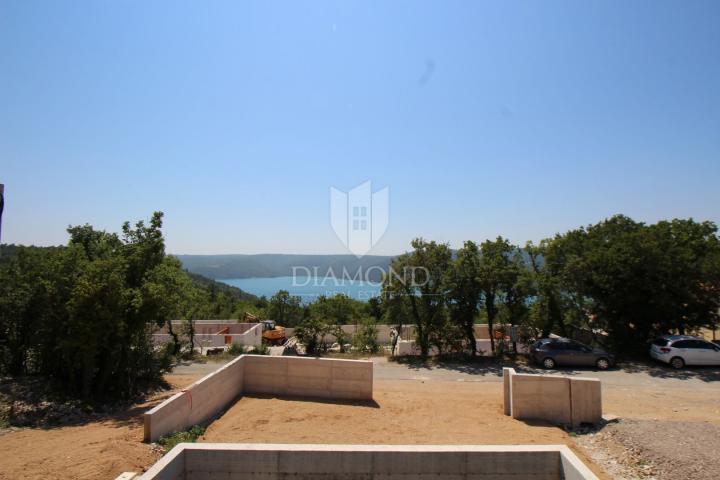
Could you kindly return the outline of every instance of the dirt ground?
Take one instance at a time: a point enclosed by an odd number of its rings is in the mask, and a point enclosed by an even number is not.
[[[376,380],[374,386],[374,402],[347,402],[343,403],[297,399],[283,399],[266,396],[244,396],[220,418],[211,424],[200,441],[211,442],[274,443],[427,444],[568,444],[585,461],[589,463],[583,452],[577,449],[567,433],[554,426],[540,423],[532,424],[513,420],[502,413],[502,384],[495,382],[472,383],[452,382]],[[595,473],[607,479],[599,469],[595,468]]]
[[[71,479],[83,480],[112,479],[124,471],[142,471],[157,461],[163,453],[159,447],[143,443],[143,426],[142,413],[171,395],[172,390],[151,397],[147,402],[135,405],[128,409],[98,420],[81,424],[51,428],[24,428],[0,434],[0,480],[30,479],[34,480]],[[166,376],[166,380],[177,390],[198,379],[201,375],[193,372]]]
[[[636,479],[703,478],[699,472],[713,472],[712,458],[702,452],[716,452],[720,429],[720,368],[690,369],[678,372],[657,365],[633,364],[606,372],[566,370],[557,373],[595,377],[602,379],[604,413],[620,416],[620,422],[608,425],[599,431],[567,433],[559,427],[516,421],[502,415],[501,365],[405,365],[374,358],[375,402],[362,404],[275,398],[243,397],[220,418],[210,425],[202,441],[307,443],[456,444],[470,443],[493,444],[517,443],[538,444],[568,444],[601,478]],[[79,424],[46,429],[28,428],[0,432],[0,479],[112,479],[123,471],[143,471],[155,462],[161,453],[158,447],[142,443],[142,413],[174,392],[167,391],[117,414]],[[167,379],[177,390],[220,367],[216,363],[179,366]],[[520,371],[535,372],[532,367],[520,365]]]

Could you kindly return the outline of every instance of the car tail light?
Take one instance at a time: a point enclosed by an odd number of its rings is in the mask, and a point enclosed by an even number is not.
[[[661,349],[660,347],[660,351],[663,353],[668,353],[672,350],[671,349],[666,347],[662,347]]]

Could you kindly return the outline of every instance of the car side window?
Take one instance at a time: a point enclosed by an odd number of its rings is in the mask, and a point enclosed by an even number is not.
[[[691,344],[692,342],[688,340],[683,340],[675,342],[671,345],[674,348],[691,348]]]
[[[695,341],[696,345],[694,348],[696,348],[708,350],[714,350],[715,346],[713,344],[704,341],[698,340],[699,341]]]
[[[565,348],[565,344],[558,342],[553,342],[548,344],[548,348],[551,350],[557,351],[564,350]]]

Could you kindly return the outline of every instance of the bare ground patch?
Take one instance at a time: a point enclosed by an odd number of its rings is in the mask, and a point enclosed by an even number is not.
[[[591,458],[616,479],[646,479],[669,480],[683,478],[698,480],[710,480],[718,477],[715,467],[717,453],[720,449],[720,426],[705,422],[686,422],[663,420],[623,420],[608,425],[600,431],[579,436],[575,439],[584,449]]]
[[[377,444],[505,444],[568,445],[600,478],[609,478],[598,468],[593,466],[583,451],[577,448],[574,441],[562,428],[544,423],[521,422],[504,415],[502,405],[502,384],[498,382],[448,382],[375,380],[374,402],[334,402],[308,399],[276,398],[269,396],[244,396],[209,426],[200,441],[209,442]]]
[[[12,427],[0,432],[0,480],[26,479],[37,480],[68,479],[112,479],[124,471],[143,471],[162,455],[162,447],[143,443],[143,424],[142,413],[169,396],[173,391],[159,392],[136,404],[106,412],[102,411],[87,412],[73,403],[66,405],[37,397],[39,404],[32,406],[33,393],[22,390],[25,386],[13,385],[13,412],[35,427],[29,428]],[[197,375],[167,375],[166,379],[174,389],[182,387],[197,379]],[[6,387],[6,403],[11,398]]]

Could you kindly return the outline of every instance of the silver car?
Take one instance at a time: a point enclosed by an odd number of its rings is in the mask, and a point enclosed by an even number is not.
[[[579,342],[560,337],[558,338],[544,338],[539,340],[531,347],[530,351],[531,357],[545,368],[552,369],[558,366],[594,366],[601,370],[605,370],[614,365],[615,361],[614,355],[600,348],[592,348]]]
[[[684,335],[664,335],[653,341],[650,350],[650,354],[652,358],[670,365],[674,368],[679,369],[687,365],[720,365],[720,346],[702,339],[696,337]]]

